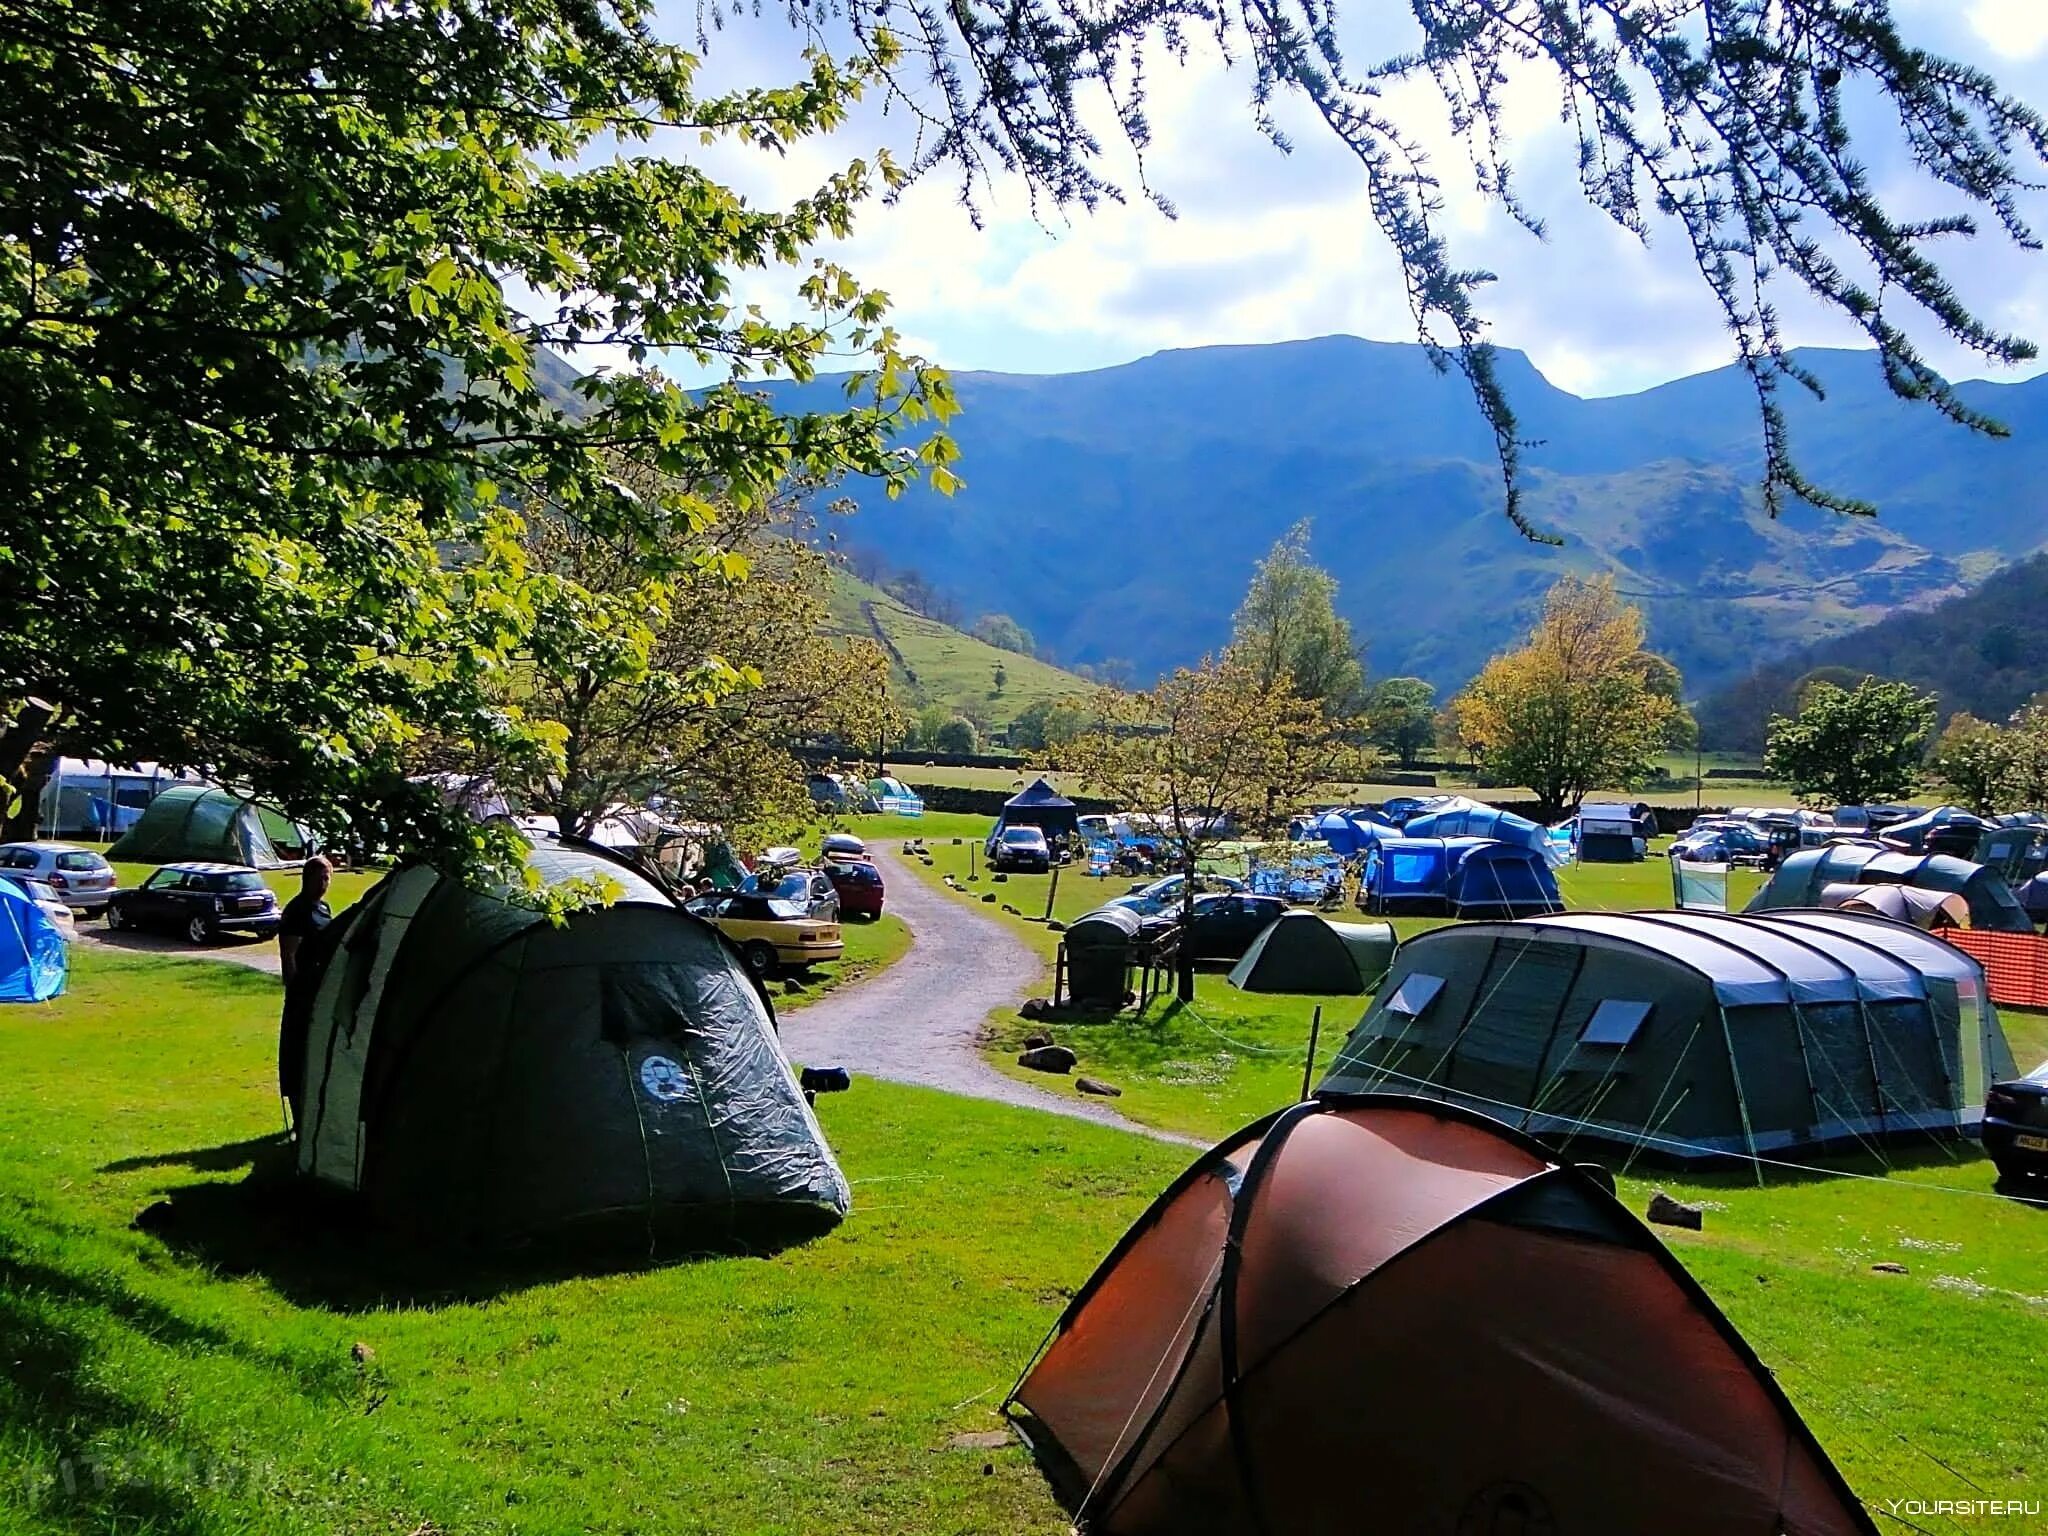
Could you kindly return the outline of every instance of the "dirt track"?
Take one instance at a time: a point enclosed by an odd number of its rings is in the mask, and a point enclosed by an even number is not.
[[[933,890],[898,857],[878,851],[873,854],[885,875],[888,909],[903,918],[914,936],[911,952],[878,975],[782,1017],[783,1042],[792,1059],[813,1067],[845,1066],[850,1072],[1038,1109],[1179,1141],[1126,1120],[1105,1103],[1078,1095],[1071,1078],[1048,1076],[1045,1089],[1007,1077],[982,1059],[976,1044],[983,1021],[995,1008],[1014,1006],[1044,984],[1045,964],[999,920],[985,916],[967,901]]]

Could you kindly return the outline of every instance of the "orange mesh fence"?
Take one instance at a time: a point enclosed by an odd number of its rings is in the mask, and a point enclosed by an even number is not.
[[[1990,997],[1996,1004],[2048,1009],[2048,939],[2038,935],[1975,929],[1945,930],[1940,936],[1984,965]]]

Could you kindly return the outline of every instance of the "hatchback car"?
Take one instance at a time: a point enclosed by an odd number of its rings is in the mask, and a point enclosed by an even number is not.
[[[1031,826],[1004,827],[990,836],[985,851],[991,869],[1007,871],[1046,872],[1051,868],[1052,856],[1050,847],[1041,829]]]
[[[827,861],[823,872],[837,893],[842,914],[878,920],[884,912],[885,890],[882,873],[873,863],[849,858],[834,858]]]
[[[1181,944],[1195,961],[1238,962],[1261,933],[1289,910],[1289,903],[1282,897],[1235,892],[1204,895],[1196,898],[1191,916],[1182,926]]]
[[[1112,899],[1107,905],[1129,908],[1143,915],[1158,915],[1179,907],[1186,875],[1176,874],[1133,886],[1125,895]],[[1246,890],[1245,882],[1234,877],[1203,872],[1194,877],[1197,894],[1240,892]]]
[[[1982,1143],[2002,1178],[2015,1180],[2023,1177],[2048,1178],[2048,1062],[2027,1076],[1990,1087],[1981,1126]]]
[[[72,908],[50,885],[43,881],[10,871],[0,878],[24,891],[49,917],[61,936],[68,942],[76,938],[76,922]]]
[[[256,869],[233,864],[193,862],[164,865],[153,872],[140,886],[114,891],[106,909],[109,929],[166,929],[180,933],[192,944],[206,944],[231,931],[264,937],[276,933],[282,916],[276,896]]]
[[[822,871],[807,869],[793,869],[786,866],[765,866],[744,877],[739,888],[741,893],[766,896],[797,905],[809,916],[828,922],[838,920],[841,903],[836,888]]]
[[[75,912],[91,917],[103,912],[118,882],[115,873],[104,857],[94,851],[65,843],[44,841],[0,844],[0,872],[44,882]]]
[[[686,910],[707,921],[732,940],[756,975],[769,976],[782,969],[801,969],[813,964],[835,961],[843,956],[843,940],[839,923],[815,919],[798,903],[746,892],[714,892],[688,901]]]

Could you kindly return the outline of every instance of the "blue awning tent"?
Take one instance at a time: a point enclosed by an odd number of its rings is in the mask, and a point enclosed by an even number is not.
[[[1360,852],[1383,837],[1398,835],[1398,829],[1373,817],[1363,809],[1339,808],[1325,812],[1311,824],[1311,835],[1326,843],[1334,854],[1347,858]]]
[[[1879,835],[1879,841],[1889,848],[1914,853],[1944,854],[1972,860],[1977,853],[1979,844],[1990,825],[1985,819],[1955,806],[1945,805],[1885,829]]]
[[[1429,811],[1409,821],[1403,829],[1404,835],[1417,838],[1449,838],[1476,837],[1499,841],[1532,849],[1554,864],[1556,860],[1546,828],[1520,815],[1475,802],[1467,802],[1462,805]]]
[[[1555,877],[1543,856],[1532,849],[1484,838],[1421,839],[1407,837],[1382,839],[1369,854],[1361,894],[1361,906],[1374,913],[1463,917],[1523,917],[1563,911],[1563,904]]]
[[[68,972],[68,949],[52,918],[20,884],[0,876],[0,1002],[44,1002],[64,992]]]
[[[1969,861],[1940,854],[1919,855],[1858,844],[1838,844],[1801,851],[1787,857],[1766,886],[1759,891],[1744,911],[1753,913],[1782,908],[1819,908],[1827,886],[1843,884],[1903,884],[1960,894],[1967,903],[1973,928],[2013,932],[2032,932],[2032,924],[2008,883],[1995,871]]]

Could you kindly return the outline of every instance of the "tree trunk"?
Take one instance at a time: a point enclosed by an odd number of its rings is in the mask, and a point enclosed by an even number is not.
[[[30,698],[22,702],[13,719],[0,734],[0,779],[12,793],[13,805],[0,824],[0,836],[10,841],[31,839],[35,834],[40,796],[52,770],[57,755],[45,737],[56,712],[52,706]],[[6,810],[6,801],[0,801],[0,810]]]
[[[1191,1004],[1195,999],[1195,982],[1194,959],[1188,933],[1194,900],[1196,859],[1190,850],[1184,854],[1181,929],[1181,936],[1176,953],[1177,983],[1177,997],[1182,1003]]]

